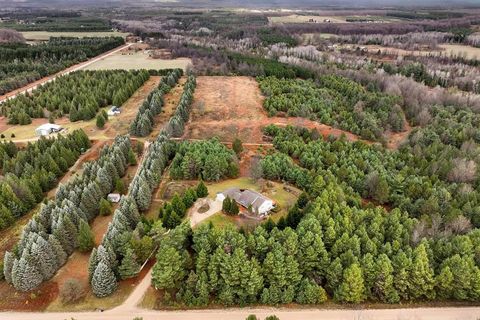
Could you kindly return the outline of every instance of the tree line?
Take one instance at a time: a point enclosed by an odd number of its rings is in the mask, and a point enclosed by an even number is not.
[[[109,296],[117,289],[119,280],[137,275],[141,265],[150,255],[163,237],[166,231],[159,220],[153,223],[141,218],[141,213],[149,209],[152,199],[152,193],[158,185],[166,168],[171,161],[175,153],[176,147],[169,139],[174,132],[183,133],[184,124],[188,120],[195,84],[194,76],[189,76],[181,98],[173,116],[169,120],[166,126],[149,147],[129,187],[128,194],[122,197],[119,206],[114,213],[113,220],[109,225],[100,245],[92,251],[89,261],[88,273],[91,286],[94,294],[99,297]]]
[[[90,148],[90,142],[87,135],[81,130],[76,130],[68,135],[54,138],[48,138],[43,137],[23,148],[19,148],[12,142],[0,142],[0,163],[2,163],[2,172],[3,178],[0,184],[0,230],[9,226],[31,209],[44,198],[44,193],[54,188],[58,180],[76,161],[83,152]]]
[[[130,133],[135,136],[144,137],[148,135],[152,131],[155,124],[154,117],[160,113],[164,104],[164,95],[168,93],[177,83],[183,73],[181,69],[174,69],[162,78],[157,88],[151,91],[145,100],[144,100],[139,108],[136,116],[130,127]]]
[[[60,267],[66,263],[68,257],[79,245],[78,241],[79,227],[84,222],[88,223],[98,214],[100,200],[113,190],[114,179],[124,175],[128,166],[128,155],[132,152],[129,137],[119,135],[111,146],[106,146],[100,151],[100,156],[97,160],[85,163],[81,174],[71,179],[65,184],[61,184],[58,188],[54,199],[49,201],[41,207],[39,211],[24,227],[19,241],[12,250],[5,253],[4,262],[4,275],[6,281],[20,291],[30,291],[38,287],[42,282],[50,279]]]
[[[265,158],[262,168],[263,172],[269,179],[284,179],[307,186],[311,181],[306,179],[309,170],[317,171],[324,170],[334,175],[338,180],[365,198],[371,199],[377,203],[399,208],[411,216],[426,222],[433,220],[437,221],[429,232],[435,235],[444,233],[451,234],[462,234],[469,231],[472,226],[479,227],[478,193],[476,186],[476,164],[467,158],[463,158],[460,149],[455,157],[453,148],[429,140],[423,154],[415,152],[421,144],[414,147],[406,146],[398,151],[389,151],[377,146],[370,146],[360,142],[351,143],[344,139],[325,141],[318,138],[318,133],[313,133],[306,129],[290,127],[284,130],[271,125],[266,131],[274,137],[273,143],[283,154]],[[290,159],[286,154],[298,160],[302,169],[286,170],[290,165]],[[428,227],[415,236],[419,238],[427,233]],[[411,139],[420,139],[420,135]]]
[[[289,116],[295,116],[308,118],[352,132],[368,140],[381,140],[385,131],[390,130],[397,132],[402,131],[404,126],[402,109],[397,104],[400,100],[395,96],[367,90],[359,84],[349,79],[339,76],[328,75],[319,77],[315,81],[296,79],[280,79],[275,77],[257,78],[260,88],[265,96],[264,107],[271,116],[281,112]]]
[[[1,95],[26,85],[41,78],[55,73],[107,51],[124,44],[124,39],[120,37],[92,38],[52,38],[44,44],[34,45],[30,45],[21,43],[7,44],[0,44],[0,95]]]
[[[43,85],[30,93],[20,95],[3,103],[0,108],[1,114],[6,115],[10,124],[31,124],[31,118],[44,118],[48,114],[54,118],[61,117],[68,114],[70,121],[88,120],[95,117],[99,109],[111,105],[121,106],[149,77],[147,70],[136,71],[109,70],[105,71],[78,71],[57,78],[53,81]]]

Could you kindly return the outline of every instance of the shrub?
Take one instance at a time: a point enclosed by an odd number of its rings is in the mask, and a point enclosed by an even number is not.
[[[85,296],[85,292],[84,287],[78,279],[72,278],[70,278],[65,281],[60,290],[60,297],[63,304],[67,304],[76,302],[83,298]]]

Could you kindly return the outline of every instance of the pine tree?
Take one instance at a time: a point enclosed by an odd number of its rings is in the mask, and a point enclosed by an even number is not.
[[[185,267],[186,262],[184,257],[175,248],[168,246],[160,249],[157,255],[157,261],[153,268],[152,277],[152,283],[156,289],[173,289],[178,287],[180,283],[185,277],[187,275]]]
[[[99,208],[99,214],[102,216],[107,216],[111,214],[112,212],[112,206],[110,202],[104,198],[103,197],[100,201]]]
[[[105,297],[111,295],[117,288],[117,283],[115,275],[108,265],[101,261],[98,264],[93,275],[91,282],[92,290],[96,297]]]
[[[82,252],[86,252],[91,251],[95,244],[94,235],[88,223],[86,222],[82,219],[80,222],[78,237],[78,249]]]
[[[207,196],[208,196],[208,190],[203,181],[200,181],[200,182],[197,187],[196,193],[197,193],[198,198],[203,198]]]
[[[130,148],[129,147],[128,156],[128,163],[131,165],[136,165],[137,163],[137,161],[134,153],[132,149]]]
[[[57,269],[64,265],[67,259],[67,255],[62,247],[60,243],[52,233],[51,235],[49,235],[48,241],[55,255],[57,264]]]
[[[409,272],[410,276],[409,286],[410,290],[410,297],[417,299],[422,298],[433,299],[435,295],[434,288],[435,281],[434,280],[434,273],[431,267],[425,246],[426,245],[422,243],[414,249],[413,262],[411,268]]]
[[[344,271],[343,276],[343,280],[341,284],[335,292],[335,298],[337,301],[351,303],[358,303],[362,302],[365,298],[365,289],[363,276],[362,271],[360,267],[357,263],[354,263]]]
[[[446,299],[450,299],[452,295],[454,278],[452,273],[449,267],[447,266],[446,266],[442,268],[440,272],[436,278],[436,289],[437,295],[439,298]]]
[[[138,191],[135,199],[139,210],[142,211],[146,211],[150,207],[151,201],[151,197],[152,197],[150,188],[148,184],[145,180],[146,179],[141,179],[139,183],[139,191]]]
[[[375,269],[375,278],[373,288],[373,292],[378,299],[384,302],[395,303],[399,301],[399,297],[397,292],[394,287],[393,268],[390,260],[386,254],[381,254],[377,259]]]
[[[236,138],[235,139],[232,145],[233,152],[234,151],[236,154],[239,157],[242,151],[243,151],[243,147],[242,142],[240,139]]]
[[[132,249],[127,249],[126,254],[123,258],[122,261],[121,265],[119,267],[119,276],[120,274],[121,279],[126,279],[134,277],[139,273],[141,267],[136,260],[136,257]]]
[[[93,248],[89,258],[88,271],[89,281],[90,283],[92,279],[96,268],[99,262],[97,255],[97,248]]]
[[[106,120],[103,115],[103,113],[102,115],[101,113],[97,115],[96,120],[96,124],[97,128],[103,129],[105,125],[106,121]]]
[[[231,210],[231,200],[228,196],[223,200],[222,205],[222,210],[225,214],[229,215]]]

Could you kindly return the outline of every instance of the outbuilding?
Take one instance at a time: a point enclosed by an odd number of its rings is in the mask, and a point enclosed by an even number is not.
[[[116,106],[113,106],[107,111],[107,115],[110,116],[115,116],[121,113],[121,112],[120,108]]]
[[[107,200],[112,203],[118,203],[120,201],[121,197],[122,196],[118,193],[111,193],[107,195]]]
[[[43,124],[35,129],[35,132],[37,136],[46,136],[52,134],[50,133],[54,133],[62,131],[63,129],[62,127],[56,124],[48,123],[44,124]]]

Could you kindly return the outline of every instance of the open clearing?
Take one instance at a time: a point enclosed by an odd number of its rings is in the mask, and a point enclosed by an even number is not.
[[[291,117],[268,117],[263,108],[263,97],[256,80],[251,77],[202,76],[197,78],[197,87],[194,94],[194,100],[190,120],[185,130],[184,139],[205,139],[217,137],[223,142],[231,142],[237,137],[245,143],[255,143],[260,144],[264,143],[262,129],[269,124],[302,126],[312,129],[316,129],[325,137],[331,135],[339,137],[343,134],[351,141],[360,140],[356,135],[336,128],[303,118]]]
[[[386,54],[390,54],[402,56],[412,55],[413,56],[429,56],[442,55],[448,57],[453,56],[458,57],[462,57],[473,60],[480,59],[480,48],[473,47],[464,45],[448,44],[443,44],[439,45],[440,50],[407,50],[377,45],[354,45],[350,44],[342,47],[352,50],[356,50],[357,47],[361,47],[365,49],[370,52],[375,53],[379,51]]]
[[[75,37],[79,38],[90,37],[121,37],[125,38],[130,33],[118,32],[114,31],[108,32],[59,32],[37,31],[25,31],[21,32],[24,37],[27,41],[48,41],[50,37]]]
[[[301,15],[291,14],[293,15],[279,16],[274,16],[268,17],[269,23],[306,23],[310,21],[310,19],[318,23],[322,23],[326,20],[330,20],[331,23],[346,23],[346,16],[325,16],[305,15]]]
[[[154,59],[149,57],[147,51],[123,51],[107,57],[89,65],[85,70],[109,70],[122,69],[126,70],[141,69],[153,69],[157,70],[161,69],[178,68],[185,70],[190,63],[191,65],[191,59],[186,58],[172,59]]]

